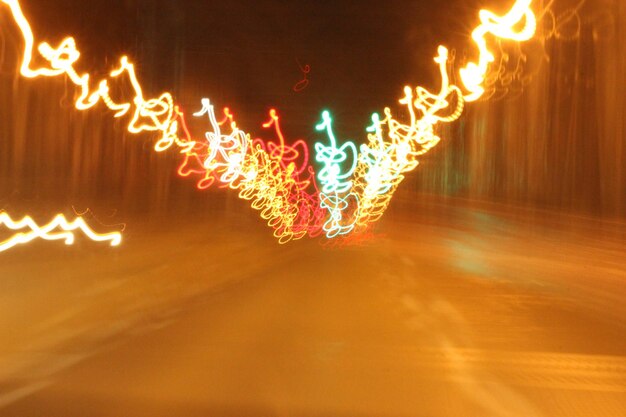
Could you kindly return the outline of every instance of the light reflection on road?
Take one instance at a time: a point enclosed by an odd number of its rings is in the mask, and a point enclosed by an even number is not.
[[[419,223],[400,209],[383,222],[386,236],[359,247],[321,247],[313,241],[279,248],[252,220],[237,227],[206,224],[205,228],[184,224],[156,230],[137,226],[123,251],[79,246],[75,251],[48,248],[33,262],[33,252],[45,247],[25,248],[0,264],[0,416],[46,416],[123,415],[193,415],[471,416],[526,417],[619,416],[626,408],[626,344],[623,337],[626,313],[625,227],[620,224],[525,213],[456,202],[421,207]]]

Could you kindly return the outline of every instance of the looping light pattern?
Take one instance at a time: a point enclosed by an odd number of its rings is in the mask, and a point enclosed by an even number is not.
[[[470,92],[464,96],[465,101],[470,102],[478,100],[483,94],[485,90],[483,85],[490,64],[496,59],[488,47],[486,35],[491,34],[498,38],[522,42],[530,39],[535,35],[537,23],[535,16],[530,7],[532,0],[517,0],[509,12],[503,16],[498,16],[487,10],[480,10],[479,15],[481,23],[472,33],[472,37],[479,50],[479,57],[478,62],[469,63],[466,67],[460,70],[460,76],[465,88]],[[523,27],[516,32],[515,28],[523,22]]]
[[[320,196],[322,208],[328,210],[329,218],[325,223],[323,228],[328,238],[349,234],[354,228],[355,224],[354,220],[346,222],[344,218],[350,207],[359,207],[358,196],[351,192],[353,185],[352,177],[356,169],[358,161],[358,154],[356,146],[353,142],[349,141],[338,147],[337,142],[332,126],[332,119],[328,111],[323,111],[322,120],[317,126],[315,130],[325,132],[330,142],[329,147],[320,142],[315,143],[316,161],[324,165],[317,175],[322,187],[322,192]],[[346,161],[350,161],[349,168],[344,171],[342,166]]]
[[[432,149],[441,140],[435,133],[435,128],[438,123],[451,122],[459,118],[465,105],[459,87],[449,84],[448,65],[448,50],[440,45],[439,54],[434,60],[439,66],[441,78],[441,88],[437,94],[432,93],[422,87],[416,87],[415,92],[409,87],[404,87],[405,96],[398,102],[406,107],[409,124],[404,124],[395,119],[390,108],[385,108],[385,117],[382,121],[378,113],[372,116],[372,124],[368,129],[368,144],[362,145],[355,185],[361,204],[357,221],[359,226],[364,227],[380,218],[388,206],[395,191],[404,178],[404,174],[414,170],[418,165],[418,157]]]
[[[24,50],[20,73],[29,78],[66,75],[80,92],[75,103],[77,110],[87,110],[102,102],[118,117],[129,115],[128,132],[135,134],[150,132],[158,135],[154,150],[161,151],[177,146],[184,157],[177,173],[183,177],[198,176],[197,188],[206,189],[212,186],[237,190],[242,199],[248,200],[273,229],[280,243],[325,233],[328,238],[343,236],[356,230],[361,232],[381,217],[388,206],[395,191],[406,175],[418,166],[419,158],[441,141],[435,130],[439,124],[452,122],[460,117],[466,103],[478,100],[484,93],[495,54],[489,47],[490,37],[520,42],[531,39],[536,29],[536,18],[530,7],[532,0],[516,0],[510,11],[501,17],[485,9],[479,12],[480,24],[471,34],[478,51],[478,59],[461,68],[459,74],[463,87],[451,84],[452,63],[447,49],[441,45],[434,60],[438,66],[441,78],[440,91],[431,92],[422,87],[406,87],[399,103],[408,114],[396,119],[390,107],[384,108],[384,116],[372,115],[372,124],[367,129],[367,142],[358,148],[353,141],[338,143],[333,128],[333,119],[326,110],[315,130],[326,135],[328,141],[315,143],[315,161],[322,165],[317,175],[310,164],[307,143],[301,139],[288,146],[281,130],[278,113],[272,108],[264,128],[274,128],[277,142],[255,138],[238,127],[231,112],[227,109],[219,120],[210,99],[202,99],[202,109],[193,116],[207,118],[209,126],[203,140],[194,140],[187,126],[184,113],[174,102],[172,95],[166,92],[155,98],[146,99],[131,62],[125,56],[121,58],[119,66],[93,87],[89,74],[79,74],[74,66],[81,57],[73,38],[68,37],[55,48],[44,42],[38,45],[39,58],[47,61],[47,66],[34,67],[34,39],[29,23],[23,14],[18,0],[0,0],[9,7],[24,39]],[[130,99],[112,98],[111,87],[113,80],[121,86],[130,85],[133,95]]]
[[[72,37],[67,37],[55,48],[46,42],[42,42],[37,49],[41,57],[49,63],[48,67],[33,68],[33,60],[34,37],[30,26],[21,9],[19,0],[1,0],[4,4],[8,5],[21,32],[24,40],[24,50],[22,64],[19,70],[23,76],[28,78],[45,77],[54,77],[62,75],[67,75],[71,82],[79,88],[80,93],[75,103],[77,110],[86,110],[92,108],[101,101],[110,109],[115,112],[114,117],[121,117],[132,112],[132,116],[127,128],[130,133],[137,134],[143,132],[156,132],[160,134],[154,150],[163,151],[176,144],[186,150],[193,148],[193,142],[183,142],[177,135],[179,129],[175,116],[173,99],[170,93],[164,93],[157,98],[145,99],[141,86],[137,78],[133,64],[124,55],[120,60],[120,66],[109,74],[109,78],[101,80],[94,90],[90,81],[90,74],[79,74],[74,66],[81,56]],[[125,74],[135,94],[131,100],[116,102],[110,95],[110,80],[118,79]]]
[[[274,234],[281,243],[317,235],[324,220],[313,169],[308,163],[308,151],[304,140],[298,140],[292,145],[287,145],[280,126],[279,116],[274,108],[270,112],[270,119],[262,126],[268,129],[274,127],[278,142],[250,139],[250,135],[239,129],[231,113],[225,108],[225,116],[221,121],[217,120],[214,107],[208,99],[202,99],[202,110],[193,115],[197,117],[208,117],[210,129],[205,135],[206,142],[197,142],[193,149],[187,152],[178,172],[182,176],[201,175],[197,185],[199,189],[205,189],[216,183],[221,187],[238,190],[240,198],[251,201],[251,206],[260,212],[260,216],[274,229]],[[180,119],[184,120],[183,115],[179,114]]]
[[[5,212],[0,212],[0,225],[12,231],[20,231],[5,240],[0,240],[0,253],[21,244],[26,244],[37,239],[41,239],[50,241],[63,240],[66,245],[72,245],[75,241],[75,232],[81,232],[93,241],[100,242],[108,242],[112,246],[118,246],[121,242],[121,234],[117,232],[103,234],[99,234],[95,232],[86,224],[84,220],[80,217],[71,222],[66,219],[64,215],[59,214],[49,223],[45,225],[39,226],[31,217],[27,216],[20,220],[13,220],[9,214]]]
[[[536,19],[530,8],[531,0],[518,0],[505,16],[498,16],[487,10],[480,11],[481,25],[473,31],[472,37],[478,47],[479,58],[477,63],[470,63],[460,70],[460,77],[467,94],[460,87],[450,83],[451,66],[448,49],[440,45],[434,61],[438,65],[441,78],[441,87],[437,93],[433,93],[422,87],[404,87],[404,97],[398,102],[407,109],[407,124],[395,118],[390,108],[385,108],[383,120],[378,113],[372,116],[372,124],[368,129],[368,143],[361,146],[352,187],[349,191],[345,187],[340,190],[354,196],[357,207],[352,207],[343,200],[331,199],[324,204],[329,207],[331,221],[335,219],[334,227],[348,215],[353,219],[347,223],[356,226],[356,230],[363,230],[379,219],[387,208],[395,191],[407,173],[413,171],[419,164],[418,158],[426,153],[441,141],[436,132],[437,124],[453,122],[461,116],[465,103],[479,99],[484,93],[484,83],[494,56],[488,47],[487,35],[519,42],[531,39],[536,29]],[[336,158],[340,159],[344,156],[339,152],[332,153],[316,144],[318,155],[324,161],[337,154]],[[336,176],[340,169],[328,163],[328,170]],[[337,179],[330,174],[331,186],[337,183]],[[348,183],[348,177],[342,177],[342,185]],[[326,126],[331,118],[325,116]],[[327,237],[333,237],[333,233],[327,233]],[[522,28],[516,30],[522,22]]]

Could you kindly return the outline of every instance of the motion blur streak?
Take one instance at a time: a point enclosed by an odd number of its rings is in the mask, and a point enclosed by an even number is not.
[[[460,71],[461,79],[466,89],[471,93],[463,97],[467,101],[475,101],[483,95],[484,91],[483,85],[489,66],[495,59],[493,53],[489,50],[485,36],[489,33],[499,38],[517,41],[526,41],[532,38],[536,30],[536,19],[530,8],[532,0],[518,0],[505,16],[500,17],[487,10],[480,10],[481,25],[472,32],[472,38],[478,47],[479,51],[479,63],[470,63]],[[520,30],[515,32],[514,27],[524,20],[524,27]]]
[[[276,110],[270,110],[270,120],[264,127],[275,126],[280,145],[269,143],[265,147],[262,140],[252,141],[250,135],[239,128],[227,110],[225,120],[218,122],[214,108],[209,99],[202,99],[202,110],[193,116],[208,116],[211,130],[205,134],[206,144],[192,140],[183,113],[175,104],[171,94],[166,92],[155,98],[146,100],[132,64],[125,55],[121,58],[119,67],[110,73],[110,79],[116,79],[126,73],[135,95],[128,101],[117,102],[111,97],[109,79],[101,79],[96,90],[91,91],[89,74],[80,75],[74,67],[80,56],[74,38],[66,37],[56,49],[44,42],[37,47],[39,52],[51,67],[32,68],[34,36],[17,0],[2,0],[10,9],[24,39],[24,49],[21,70],[23,76],[30,78],[66,75],[81,91],[74,106],[80,110],[90,109],[101,101],[119,117],[133,113],[127,129],[130,133],[156,132],[160,134],[154,150],[161,152],[177,144],[186,157],[178,171],[184,177],[196,172],[204,176],[198,185],[203,190],[217,180],[226,186],[238,190],[241,198],[252,201],[252,205],[275,231],[274,235],[283,243],[318,233],[321,224],[327,238],[347,235],[357,228],[364,229],[382,216],[404,175],[418,167],[417,158],[432,149],[441,140],[435,133],[436,124],[456,121],[461,115],[465,101],[475,101],[483,95],[485,79],[495,54],[488,48],[486,35],[490,34],[497,38],[519,42],[529,40],[536,31],[536,19],[530,8],[531,0],[517,0],[507,14],[499,16],[487,10],[480,10],[481,24],[473,31],[472,38],[480,50],[478,63],[470,63],[460,71],[460,77],[469,94],[464,95],[460,88],[450,83],[448,50],[440,45],[435,61],[439,67],[441,78],[441,90],[435,94],[422,87],[406,87],[400,103],[407,108],[410,124],[406,125],[393,116],[390,108],[385,108],[385,119],[376,114],[372,118],[373,126],[369,128],[369,143],[362,146],[360,155],[354,142],[338,144],[333,131],[331,114],[326,110],[315,130],[325,132],[330,142],[329,147],[319,142],[315,144],[316,160],[324,165],[317,175],[322,188],[317,198],[304,190],[309,186],[315,187],[312,167],[307,166],[308,153],[302,141],[287,148],[279,125]],[[305,149],[303,162],[297,166],[294,161],[300,156],[298,145]],[[194,159],[202,164],[200,169],[188,169],[187,164]],[[230,133],[223,135],[221,126],[229,122]],[[341,166],[349,160],[351,164],[347,170]],[[328,212],[323,218],[317,207]],[[302,173],[311,174],[308,178],[300,179]],[[522,29],[515,30],[523,22]],[[183,138],[178,135],[182,128]]]
[[[361,230],[380,218],[388,206],[393,195],[405,174],[414,170],[419,165],[417,158],[425,154],[441,141],[434,131],[439,123],[451,123],[461,116],[465,102],[477,101],[485,93],[484,84],[490,65],[494,60],[494,53],[488,49],[486,35],[490,34],[499,39],[521,42],[531,39],[536,32],[536,19],[530,7],[532,0],[518,0],[507,14],[501,17],[487,10],[480,10],[481,24],[473,31],[472,38],[478,47],[479,53],[478,63],[470,63],[460,70],[460,77],[469,94],[464,95],[459,87],[450,83],[449,66],[449,50],[443,46],[439,46],[438,55],[434,60],[438,64],[442,86],[437,94],[419,86],[414,90],[407,85],[404,90],[405,96],[398,102],[407,108],[409,124],[404,124],[393,116],[390,108],[386,108],[384,120],[377,113],[372,116],[373,125],[368,128],[368,144],[362,145],[353,190],[349,195],[354,195],[353,220],[347,225],[341,225],[342,214],[351,204],[335,195],[329,210],[335,222],[327,233],[328,238],[343,233],[342,227],[349,233],[357,224]],[[516,30],[520,23],[524,23],[521,29]],[[341,155],[340,162],[346,159]]]
[[[626,405],[626,79],[626,0],[564,0],[532,2],[539,26],[533,40],[522,44],[485,37],[496,58],[488,73],[483,98],[466,105],[460,120],[435,126],[440,143],[419,158],[419,167],[404,178],[378,225],[344,239],[305,239],[279,246],[263,220],[218,177],[206,192],[194,187],[206,174],[208,116],[193,117],[205,95],[211,98],[222,134],[229,135],[232,120],[268,153],[282,154],[268,103],[273,103],[286,148],[302,138],[309,144],[309,163],[316,166],[314,142],[330,146],[324,132],[313,133],[324,103],[331,112],[338,147],[353,139],[360,152],[365,124],[374,140],[388,136],[369,115],[389,104],[395,116],[409,126],[409,110],[388,98],[404,97],[403,86],[425,85],[434,95],[440,91],[439,65],[431,59],[440,44],[447,45],[450,81],[468,95],[457,70],[480,57],[470,37],[482,5],[504,16],[514,0],[339,0],[327,1],[227,0],[21,0],[36,38],[58,45],[66,33],[74,35],[82,54],[76,69],[88,70],[96,82],[118,67],[123,52],[133,61],[146,98],[159,96],[167,86],[197,143],[186,167],[200,171],[182,179],[175,171],[186,154],[152,151],[154,134],[131,135],[124,117],[116,119],[102,102],[89,111],[75,111],[79,89],[65,76],[28,79],[19,74],[24,44],[8,8],[0,0],[0,47],[6,45],[0,68],[0,206],[16,220],[27,214],[42,224],[62,212],[72,221],[78,214],[97,232],[118,230],[127,222],[122,251],[89,241],[77,232],[75,247],[39,240],[0,254],[0,417],[623,417]],[[295,55],[313,67],[310,85],[301,93],[293,93]],[[367,158],[370,166],[393,164],[379,141]],[[307,191],[317,200],[322,187],[317,178]],[[305,155],[299,144],[295,168],[302,167]],[[123,93],[109,80],[113,99]],[[183,117],[176,116],[183,141]],[[327,219],[319,201],[311,204]],[[284,167],[293,155],[284,149]]]
[[[75,241],[75,232],[80,231],[90,239],[97,242],[109,242],[111,246],[118,246],[121,242],[121,234],[117,232],[102,234],[96,233],[87,225],[83,219],[79,217],[71,222],[66,219],[64,215],[58,214],[49,224],[39,226],[31,217],[27,216],[20,220],[13,220],[7,212],[0,212],[0,227],[3,226],[13,231],[21,231],[4,240],[0,240],[0,252],[3,252],[21,244],[25,244],[37,239],[41,239],[50,241],[57,240],[64,240],[66,245],[72,245]]]
[[[161,152],[176,143],[184,149],[192,147],[194,143],[182,143],[177,136],[177,123],[174,118],[174,106],[171,94],[166,92],[159,97],[154,99],[145,100],[143,94],[141,86],[137,79],[133,65],[125,55],[120,60],[120,67],[110,73],[110,78],[116,78],[126,73],[135,93],[132,102],[116,103],[111,97],[109,84],[107,79],[100,80],[96,91],[90,91],[90,74],[79,75],[74,66],[80,57],[75,41],[72,37],[68,37],[62,41],[58,47],[54,48],[46,42],[41,43],[38,47],[41,56],[49,62],[51,68],[43,68],[32,69],[34,38],[31,28],[21,9],[19,0],[1,0],[8,5],[22,33],[24,40],[24,50],[21,68],[21,74],[28,78],[35,78],[40,76],[51,77],[66,74],[74,84],[80,88],[81,93],[75,103],[77,109],[82,110],[90,109],[102,100],[108,108],[116,112],[114,117],[120,117],[126,115],[134,105],[134,109],[132,118],[128,125],[128,132],[135,134],[145,131],[152,132],[159,132],[161,136],[154,149]]]
[[[320,225],[323,219],[323,213],[317,200],[318,192],[312,167],[308,163],[308,152],[305,142],[298,140],[291,146],[286,145],[283,133],[280,128],[279,117],[275,109],[270,110],[270,120],[262,126],[266,128],[274,127],[279,143],[259,139],[251,140],[250,135],[239,129],[232,114],[226,109],[225,116],[221,121],[217,120],[214,107],[208,99],[202,99],[203,108],[193,116],[199,117],[207,116],[212,129],[205,134],[206,143],[199,142],[186,156],[178,171],[181,176],[185,177],[195,174],[202,176],[197,185],[199,189],[206,189],[216,182],[223,186],[239,191],[239,198],[251,201],[251,206],[260,212],[260,216],[274,229],[274,235],[281,244],[300,239],[307,235],[314,236],[319,233]],[[224,133],[225,127],[229,129],[231,133]],[[314,192],[306,192],[312,187]]]
[[[352,140],[339,145],[333,130],[333,119],[328,111],[322,112],[322,120],[316,127],[317,132],[324,132],[330,144],[315,143],[316,161],[322,164],[322,169],[316,174],[322,189],[319,195],[320,207],[328,212],[322,227],[328,239],[349,234],[358,227],[362,231],[382,216],[405,173],[412,171],[418,166],[417,158],[432,149],[441,139],[434,133],[437,124],[453,122],[461,116],[465,101],[475,101],[483,95],[485,78],[495,55],[487,47],[486,35],[491,34],[497,38],[521,42],[532,38],[536,29],[536,19],[530,8],[531,0],[518,0],[507,14],[501,17],[487,10],[480,10],[481,25],[475,29],[472,36],[479,49],[479,62],[469,64],[459,72],[469,95],[464,95],[459,87],[450,83],[448,49],[440,45],[435,62],[440,67],[441,87],[437,94],[418,86],[414,93],[411,87],[404,87],[405,96],[399,102],[407,108],[410,123],[406,125],[393,116],[390,108],[386,108],[384,120],[377,113],[372,116],[373,125],[367,129],[369,143],[361,146],[360,154]],[[268,153],[263,149],[250,144],[250,136],[239,130],[231,119],[232,132],[228,135],[222,135],[213,107],[208,99],[203,100],[203,109],[198,115],[208,114],[212,130],[205,134],[208,144],[202,148],[208,151],[198,157],[204,159],[204,177],[198,187],[203,188],[214,170],[220,180],[234,188],[247,187],[239,196],[254,200],[253,207],[262,210],[261,215],[276,230],[275,235],[282,243],[303,237],[309,225],[305,223],[294,223],[294,219],[314,220],[313,230],[319,230],[319,217],[309,215],[311,208],[306,198],[291,197],[292,193],[301,192],[296,175],[303,172],[303,168],[298,171],[283,162],[284,151]],[[277,117],[272,109],[271,118],[277,123]],[[284,148],[283,136],[278,130],[278,135]],[[303,209],[307,212],[305,218],[300,214]],[[523,28],[515,30],[522,21]],[[183,167],[183,175],[190,171]]]

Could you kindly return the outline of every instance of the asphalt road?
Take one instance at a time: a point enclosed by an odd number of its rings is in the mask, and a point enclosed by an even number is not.
[[[446,202],[419,207],[399,204],[369,239],[354,246],[324,245],[314,241],[278,246],[251,217],[235,218],[223,223],[210,218],[128,224],[125,244],[116,250],[84,242],[73,248],[42,242],[0,256],[0,416],[30,417],[163,416],[333,416],[568,417],[626,417],[626,227],[621,223]]]

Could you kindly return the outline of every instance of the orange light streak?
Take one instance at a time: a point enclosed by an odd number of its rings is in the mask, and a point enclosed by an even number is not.
[[[478,100],[484,93],[484,87],[485,77],[489,69],[489,65],[495,60],[493,53],[489,50],[486,37],[489,33],[497,38],[521,42],[526,41],[532,38],[536,31],[536,18],[530,7],[532,0],[517,0],[509,12],[503,16],[498,16],[488,10],[480,10],[479,15],[481,23],[472,33],[472,38],[479,50],[479,57],[478,62],[472,62],[460,70],[460,76],[464,86],[469,92],[464,97],[465,101],[470,102]],[[523,22],[523,27],[516,32],[515,28]]]

